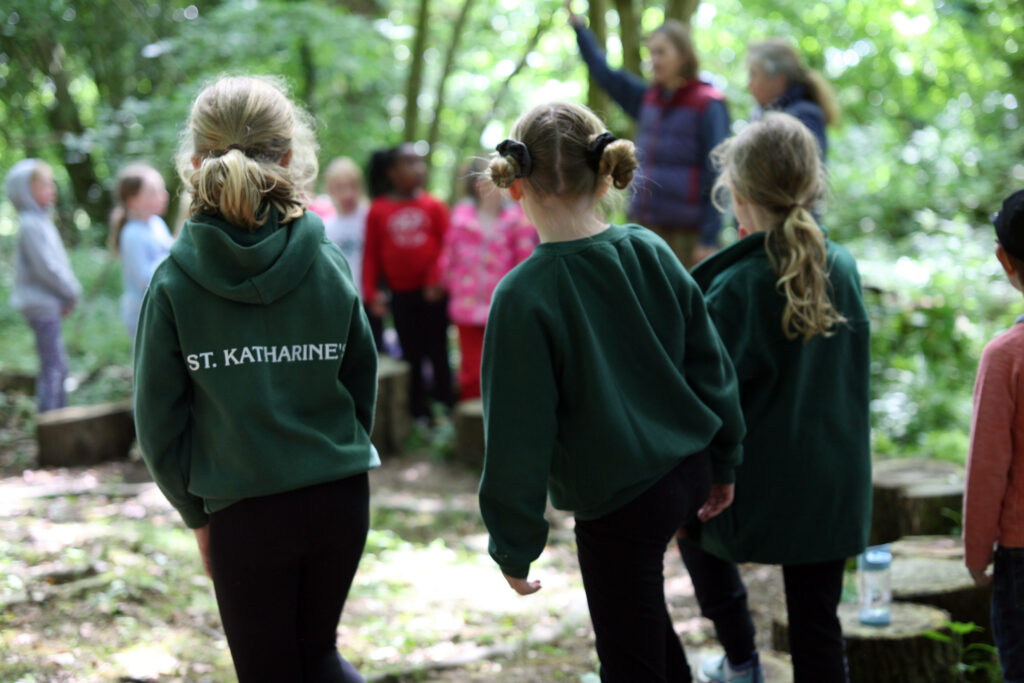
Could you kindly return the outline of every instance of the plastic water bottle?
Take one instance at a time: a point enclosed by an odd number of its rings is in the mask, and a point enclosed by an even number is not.
[[[892,554],[890,550],[890,545],[870,546],[858,557],[858,576],[859,620],[864,625],[885,626],[891,623],[891,604],[892,600],[891,577]]]

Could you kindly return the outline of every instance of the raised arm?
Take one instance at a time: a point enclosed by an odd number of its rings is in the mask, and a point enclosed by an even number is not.
[[[630,116],[634,119],[638,117],[645,93],[649,85],[639,76],[624,69],[614,70],[608,65],[605,53],[598,44],[595,35],[587,29],[578,15],[570,14],[570,22],[576,33],[577,41],[581,56],[586,64],[591,75],[608,95]]]

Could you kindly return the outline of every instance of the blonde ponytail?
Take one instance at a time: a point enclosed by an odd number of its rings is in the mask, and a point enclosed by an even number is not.
[[[177,163],[180,175],[192,197],[190,209],[193,214],[220,215],[234,225],[252,232],[266,223],[272,210],[278,212],[280,222],[285,223],[303,215],[306,203],[305,189],[313,186],[317,174],[316,145],[310,117],[287,98],[284,86],[278,80],[261,77],[229,77],[220,79],[203,90],[194,103],[187,128],[179,148]]]
[[[775,288],[787,298],[782,318],[783,333],[789,339],[802,338],[805,342],[818,335],[828,337],[834,334],[834,328],[847,320],[835,308],[831,302],[825,236],[807,207],[797,205],[791,208],[780,227],[767,232],[765,249],[778,277]]]
[[[789,114],[770,112],[736,136],[725,141],[713,150],[712,159],[720,172],[712,192],[715,205],[724,211],[723,193],[727,191],[749,203],[754,211],[763,217],[766,228],[765,250],[777,277],[776,288],[786,301],[781,322],[782,331],[788,340],[802,338],[805,342],[818,335],[829,337],[846,319],[832,303],[825,237],[810,209],[824,191],[824,177],[816,140],[803,124]]]

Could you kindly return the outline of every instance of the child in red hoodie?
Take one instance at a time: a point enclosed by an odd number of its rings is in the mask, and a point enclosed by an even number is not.
[[[403,144],[393,149],[375,153],[370,162],[369,183],[373,198],[367,219],[363,271],[363,293],[372,314],[385,315],[389,298],[379,287],[382,281],[391,292],[391,309],[404,360],[411,364],[410,408],[414,418],[427,418],[429,414],[423,360],[429,359],[432,369],[434,398],[448,406],[452,404],[451,375],[448,359],[447,319],[445,294],[437,266],[448,224],[448,210],[445,204],[422,190],[427,175],[425,162],[411,144]]]

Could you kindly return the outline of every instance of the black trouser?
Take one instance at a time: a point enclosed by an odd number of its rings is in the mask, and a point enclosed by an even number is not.
[[[843,638],[837,611],[841,596],[845,560],[782,566],[788,618],[789,641],[794,673],[794,683],[841,683],[848,680]],[[694,586],[696,596],[704,616],[713,621],[717,635],[725,650],[730,663],[738,665],[749,661],[755,651],[754,630],[747,604],[747,593],[735,564],[720,559],[687,542],[679,542],[680,550]]]
[[[428,417],[426,382],[424,375],[423,360],[427,358],[432,366],[434,398],[448,406],[452,405],[452,382],[448,356],[448,334],[447,301],[429,302],[424,298],[423,289],[409,292],[392,292],[392,311],[396,330],[402,349],[403,358],[411,365],[410,406],[413,417]]]
[[[336,648],[338,622],[364,547],[369,525],[369,480],[365,473],[350,478],[274,495],[243,500],[210,516],[211,567],[218,606],[239,681],[363,682],[363,678],[339,654]]]
[[[384,321],[383,317],[375,315],[370,311],[369,307],[364,304],[364,310],[367,316],[369,324],[376,348],[378,352],[384,352],[383,337]]]
[[[708,496],[711,484],[710,458],[705,451],[689,457],[644,493],[618,510],[596,520],[576,520],[575,530],[582,576],[596,638],[596,648],[601,664],[601,680],[605,682],[692,681],[681,643],[673,626],[665,601],[663,565],[666,546],[680,526],[693,518]]]

